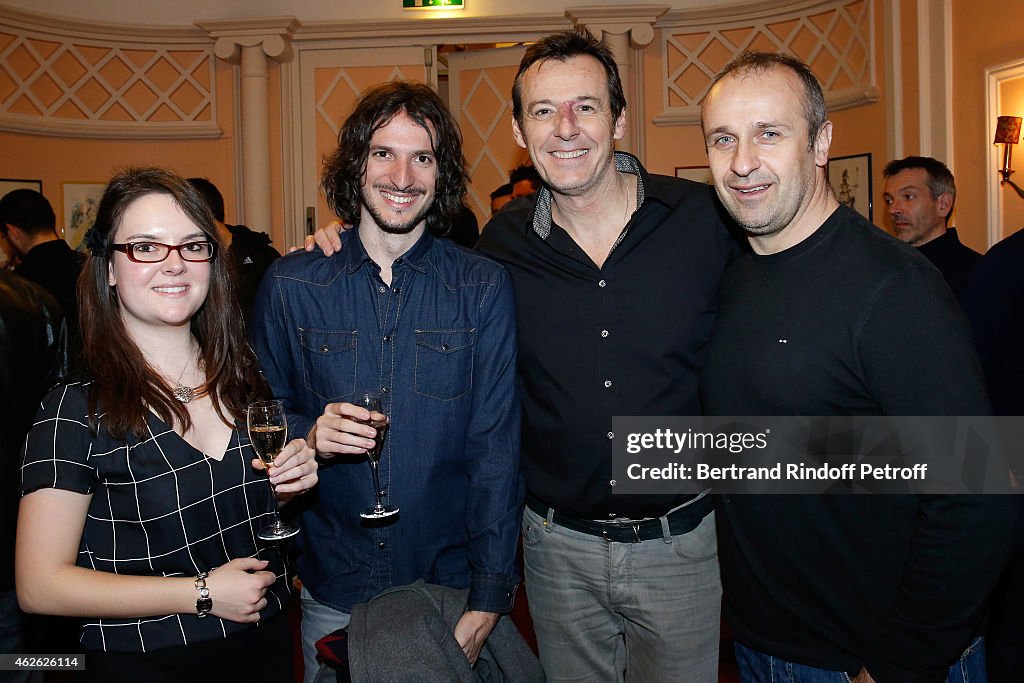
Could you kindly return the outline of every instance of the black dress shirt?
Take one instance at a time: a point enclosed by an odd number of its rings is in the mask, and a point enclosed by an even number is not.
[[[612,416],[700,415],[697,381],[717,311],[717,292],[725,269],[741,248],[729,232],[711,187],[669,177],[648,174],[632,156],[616,152],[617,170],[638,175],[638,207],[602,267],[598,268],[566,231],[551,221],[551,192],[545,187],[538,192],[536,209],[499,212],[486,226],[477,248],[505,265],[512,276],[517,307],[520,379],[523,390],[523,469],[529,494],[559,511],[590,519],[658,517],[691,497],[686,495],[613,495],[612,466]]]

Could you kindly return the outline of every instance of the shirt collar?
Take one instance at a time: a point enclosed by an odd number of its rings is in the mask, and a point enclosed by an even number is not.
[[[350,274],[356,271],[366,262],[372,262],[361,241],[357,229],[349,229],[342,233],[342,248],[341,253],[344,259],[344,270]],[[415,244],[405,253],[395,260],[395,264],[405,264],[422,273],[427,272],[430,259],[429,255],[435,239],[428,229],[425,229]]]
[[[552,194],[546,185],[542,185],[537,194],[537,198],[533,216],[533,230],[543,239],[547,239],[550,234],[552,225]],[[615,165],[617,171],[638,175],[637,192],[637,211],[641,207],[645,199],[645,181],[646,172],[635,157],[625,152],[615,151],[614,156]]]

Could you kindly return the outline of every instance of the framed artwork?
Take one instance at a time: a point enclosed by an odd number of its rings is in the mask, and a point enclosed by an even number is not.
[[[873,194],[871,168],[871,153],[865,154],[830,158],[828,162],[828,176],[830,184],[838,200],[842,203],[856,210],[869,221],[873,221],[873,211],[872,200]]]
[[[74,249],[79,249],[82,245],[84,237],[95,220],[96,212],[106,184],[93,182],[61,182],[61,189],[62,205],[61,216],[65,241]]]
[[[713,184],[713,180],[708,166],[685,166],[681,167],[675,167],[675,176],[677,177],[708,184]]]
[[[13,190],[20,189],[30,189],[42,193],[42,183],[40,180],[18,179],[10,179],[2,178],[0,181],[0,198]]]

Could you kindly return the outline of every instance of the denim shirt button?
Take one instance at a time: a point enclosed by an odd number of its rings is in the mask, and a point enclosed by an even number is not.
[[[383,340],[384,343],[390,342],[391,338],[389,335],[384,335]]]
[[[386,547],[386,542],[382,541],[378,543],[378,548],[381,549],[385,549]]]
[[[389,387],[385,387],[387,386],[383,387],[382,387],[381,391],[386,394],[390,391]]]
[[[393,289],[393,293],[395,294],[399,294],[401,290],[401,288],[400,287],[396,287]]]
[[[323,353],[328,353],[329,351],[329,346],[327,345],[323,345],[322,347],[321,345],[320,351]]]
[[[445,343],[444,342],[441,346],[442,351],[448,351],[449,349],[449,345]]]
[[[380,286],[378,290],[380,292],[379,293],[383,294],[387,292],[387,288],[383,286]]]

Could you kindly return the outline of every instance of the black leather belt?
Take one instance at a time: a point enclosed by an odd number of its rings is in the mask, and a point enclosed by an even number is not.
[[[600,537],[609,542],[634,543],[660,538],[664,535],[660,518],[637,521],[615,522],[600,522],[576,517],[555,511],[551,521],[555,524],[582,533]],[[688,533],[697,527],[708,513],[713,510],[713,504],[710,494],[686,506],[676,510],[668,515],[669,529],[672,536]],[[547,519],[549,507],[528,494],[525,505],[540,516]]]

